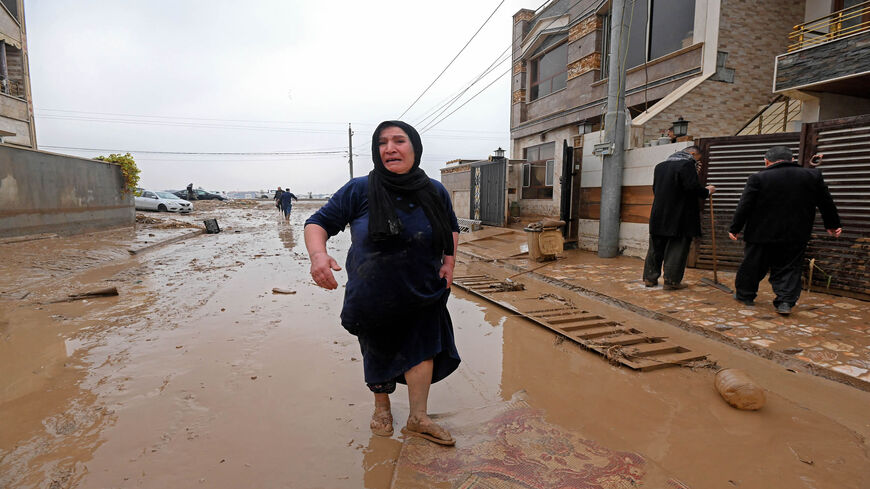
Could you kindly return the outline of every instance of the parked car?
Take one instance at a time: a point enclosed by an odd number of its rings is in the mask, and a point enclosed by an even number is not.
[[[173,212],[188,213],[193,210],[193,206],[191,202],[184,200],[169,192],[165,192],[145,190],[141,190],[134,198],[136,210],[150,210],[162,212]]]
[[[198,201],[199,200],[226,200],[224,196],[210,192],[200,189],[195,190]],[[181,190],[173,192],[173,193],[180,198],[183,199],[187,197],[187,190]]]

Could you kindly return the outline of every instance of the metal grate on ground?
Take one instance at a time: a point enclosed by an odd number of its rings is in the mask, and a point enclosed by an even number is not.
[[[541,308],[523,311],[512,303],[539,299],[537,295],[525,290],[524,285],[507,279],[502,280],[486,275],[454,276],[453,283],[468,292],[490,301],[553,331],[568,339],[602,355],[610,360],[636,370],[647,371],[670,367],[687,365],[706,359],[706,354],[701,354],[667,340],[667,337],[649,334],[633,326],[629,326],[596,313],[579,308],[567,301],[559,305],[540,301]],[[512,301],[506,294],[514,295]]]

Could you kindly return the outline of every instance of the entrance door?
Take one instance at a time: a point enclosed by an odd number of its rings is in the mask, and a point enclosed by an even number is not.
[[[490,162],[484,162],[473,164],[471,170],[471,213],[472,219],[479,220],[484,224],[501,227],[505,225],[506,213],[505,203],[506,183],[506,159],[500,159]]]

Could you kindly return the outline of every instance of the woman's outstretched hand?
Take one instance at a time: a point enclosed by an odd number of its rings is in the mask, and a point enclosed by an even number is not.
[[[321,252],[311,256],[311,262],[310,273],[316,284],[321,287],[330,290],[336,289],[338,285],[332,271],[339,271],[342,269],[334,258],[333,258],[325,252]]]

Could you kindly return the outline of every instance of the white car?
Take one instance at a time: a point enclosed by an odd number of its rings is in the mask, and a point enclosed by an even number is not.
[[[173,212],[188,213],[193,210],[193,206],[191,202],[184,200],[169,192],[142,190],[139,195],[134,197],[136,210],[150,210],[162,212]]]

